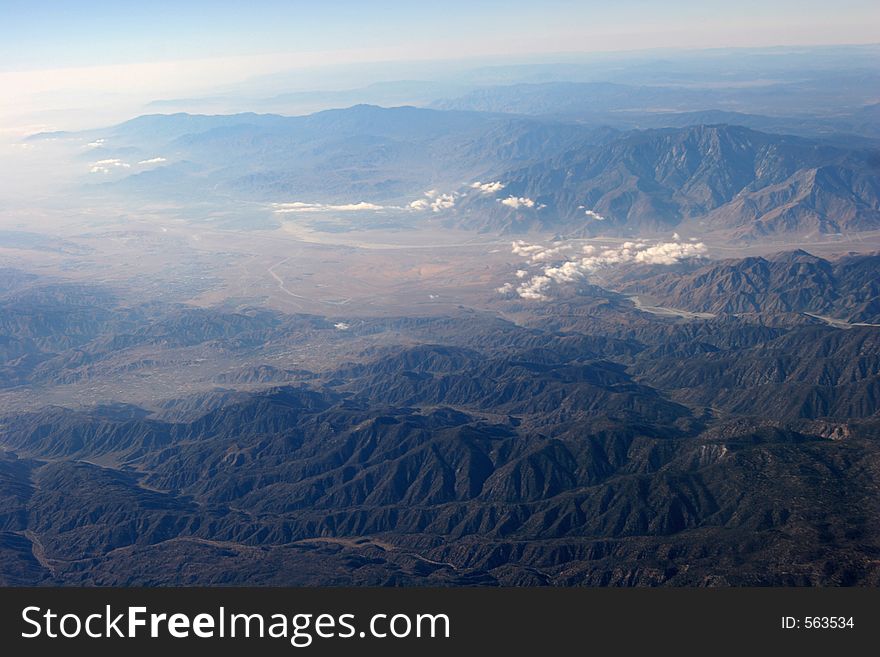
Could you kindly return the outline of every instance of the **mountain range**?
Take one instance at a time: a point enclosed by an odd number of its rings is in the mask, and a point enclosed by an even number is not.
[[[10,151],[0,251],[0,585],[41,586],[876,586],[880,584],[880,127],[875,46],[811,49],[715,50],[694,55],[605,54],[553,64],[364,64],[349,71],[282,72],[146,107],[227,113],[146,114],[105,128],[36,134]]]
[[[735,239],[751,240],[782,235],[824,235],[875,229],[880,223],[880,189],[874,152],[851,151],[799,138],[772,135],[736,126],[718,125],[644,131],[626,134],[610,142],[573,149],[547,161],[504,174],[507,190],[514,196],[527,198],[544,207],[545,220],[536,210],[531,217],[509,216],[494,221],[557,224],[581,234],[642,234],[680,228],[687,234],[724,233]],[[489,211],[484,200],[473,212]],[[484,227],[495,227],[492,219]]]
[[[832,141],[776,134],[725,124],[624,131],[550,119],[466,111],[358,106],[301,117],[247,114],[224,116],[164,115],[143,116],[110,129],[83,134],[100,145],[83,156],[98,162],[160,159],[162,164],[136,170],[125,168],[105,187],[122,193],[190,199],[195,195],[216,194],[266,202],[352,205],[365,201],[380,210],[407,209],[428,190],[450,195],[441,217],[446,223],[486,232],[560,231],[574,235],[631,235],[657,233],[674,229],[697,235],[710,233],[741,241],[803,236],[825,236],[874,230],[880,225],[880,189],[877,150],[868,142]],[[476,181],[502,183],[493,193],[480,193],[469,186]]]
[[[710,313],[750,314],[808,313],[825,316],[849,323],[880,324],[880,281],[877,277],[880,255],[850,255],[831,261],[817,257],[799,249],[766,257],[760,256],[703,263],[693,262],[670,271],[648,270],[621,272],[615,278],[615,285],[624,292],[648,295],[666,306]]]
[[[24,385],[43,392],[84,383],[93,389],[153,372],[184,372],[192,385],[197,358],[212,364],[199,394],[144,403],[22,408],[0,416],[0,556],[4,584],[151,585],[183,584],[560,585],[874,585],[878,583],[877,478],[880,395],[880,344],[876,328],[845,321],[866,317],[876,255],[829,261],[798,251],[717,263],[695,260],[663,274],[656,265],[609,281],[618,291],[596,289],[525,311],[506,301],[517,322],[463,309],[458,316],[364,318],[353,335],[336,330],[332,318],[258,311],[233,312],[153,303],[132,307],[100,287],[59,285],[9,269],[2,273],[12,290],[3,298],[4,334],[4,385],[12,392]],[[350,341],[347,353],[317,369],[269,366],[268,356],[307,342],[329,353],[339,341]],[[687,318],[654,315],[631,302],[633,293],[712,312],[709,317]],[[373,346],[358,348],[357,336],[372,336]],[[834,323],[807,313],[834,312]],[[49,299],[57,314],[42,312]]]

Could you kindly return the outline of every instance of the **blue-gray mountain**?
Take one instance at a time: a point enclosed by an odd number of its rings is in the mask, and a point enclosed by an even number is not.
[[[166,164],[109,184],[116,192],[187,199],[220,195],[271,202],[355,203],[360,201],[404,207],[431,188],[450,193],[475,180],[499,180],[507,186],[497,195],[469,194],[442,214],[445,222],[482,231],[513,233],[531,230],[561,231],[573,235],[642,235],[678,229],[697,236],[713,233],[737,240],[826,235],[873,230],[880,226],[880,155],[870,141],[820,140],[766,133],[735,125],[706,125],[624,132],[549,119],[474,112],[359,106],[301,117],[247,114],[230,116],[153,115],[86,135],[107,140],[89,158],[163,156]],[[498,202],[509,195],[535,203],[513,207]]]
[[[815,236],[876,229],[880,224],[880,160],[874,150],[855,151],[799,138],[773,135],[736,126],[716,125],[628,133],[606,144],[579,147],[534,165],[505,173],[508,193],[530,199],[546,208],[532,212],[500,211],[483,199],[476,200],[470,213],[483,229],[518,228],[559,225],[580,234],[620,234],[641,235],[678,229],[701,236],[714,231],[742,239],[798,234]],[[585,215],[586,210],[597,213],[602,219]]]

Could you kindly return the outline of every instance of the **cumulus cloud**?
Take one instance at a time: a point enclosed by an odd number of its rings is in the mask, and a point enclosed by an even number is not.
[[[349,329],[350,327],[351,326],[347,323],[343,322],[339,322],[334,324],[334,328],[338,330],[344,331]]]
[[[413,211],[430,211],[438,213],[454,209],[459,198],[465,197],[473,191],[481,195],[493,195],[504,189],[505,184],[499,181],[483,182],[478,181],[465,185],[457,190],[446,192],[436,189],[431,189],[424,192],[424,197],[411,201],[406,207]],[[511,196],[507,199],[498,200],[506,205],[516,208],[521,207],[535,207],[534,201],[527,198],[519,198]]]
[[[521,240],[512,242],[511,247],[512,253],[528,258],[531,263],[550,262],[565,258],[569,254],[575,250],[576,245],[558,242],[554,242],[549,248],[539,244],[528,244]]]
[[[431,202],[430,207],[433,212],[439,212],[453,208],[455,204],[456,194],[452,193],[453,194],[442,194],[438,196]]]
[[[515,292],[520,298],[528,300],[546,300],[548,297],[546,293],[552,282],[548,276],[538,275],[533,277],[526,282],[516,288]]]
[[[87,147],[92,148],[97,148],[102,146],[106,143],[106,139],[100,138],[88,143],[87,142]]]
[[[162,163],[168,161],[163,157],[156,157],[148,159],[142,160],[137,163],[139,165],[146,165]]]
[[[554,287],[574,283],[603,268],[629,264],[672,265],[685,259],[704,254],[706,250],[704,243],[684,242],[679,241],[651,244],[644,242],[625,242],[618,246],[609,247],[583,246],[580,254],[572,258],[576,248],[570,244],[558,244],[548,248],[541,245],[531,245],[521,241],[512,242],[512,253],[528,259],[530,263],[540,265],[540,272],[530,275],[528,271],[520,269],[515,274],[522,282],[515,286],[511,284],[503,293],[507,294],[514,291],[520,298],[528,300],[546,300]]]
[[[538,244],[528,244],[521,240],[512,242],[511,248],[513,254],[528,257],[532,257],[534,254],[541,253],[547,249],[543,246]]]
[[[430,210],[436,213],[451,209],[455,206],[456,199],[461,195],[457,192],[444,193],[432,188],[424,193],[425,198],[415,200],[410,203],[408,209],[419,211]]]
[[[483,183],[478,181],[471,184],[470,187],[479,191],[484,194],[494,194],[505,188],[505,184],[499,181]]]
[[[342,212],[377,211],[385,209],[385,206],[362,202],[336,205],[330,204],[299,202],[292,202],[288,203],[277,203],[273,204],[274,212],[279,214],[296,213]]]
[[[585,212],[586,216],[594,220],[599,221],[605,221],[605,217],[591,209],[587,209]]]
[[[636,261],[643,264],[674,264],[684,259],[697,256],[705,252],[706,248],[703,243],[666,243],[656,245],[638,253],[635,257]]]
[[[520,197],[511,196],[499,201],[504,205],[514,209],[518,209],[522,207],[527,208],[533,208],[535,204],[534,200],[526,197]]]
[[[94,173],[109,174],[114,168],[130,168],[131,165],[119,159],[103,159],[93,163],[90,168],[90,173]]]
[[[550,262],[558,260],[560,257],[564,257],[575,249],[574,245],[568,244],[562,244],[560,245],[551,247],[539,252],[534,253],[530,258],[531,262],[535,263],[540,262]]]

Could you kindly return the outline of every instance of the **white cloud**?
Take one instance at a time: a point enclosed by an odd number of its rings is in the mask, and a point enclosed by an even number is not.
[[[533,208],[535,204],[534,200],[526,197],[519,197],[511,196],[500,201],[504,205],[516,209],[522,207],[529,208]]]
[[[586,216],[597,221],[605,221],[605,217],[591,209],[587,209],[585,212]]]
[[[436,213],[451,209],[455,206],[456,199],[461,195],[457,192],[445,193],[432,189],[425,192],[425,198],[416,200],[411,202],[407,208],[418,211],[430,210]]]
[[[90,173],[94,173],[109,174],[114,168],[130,168],[131,165],[119,159],[103,159],[93,163],[90,168]]]
[[[347,323],[343,322],[339,322],[334,324],[334,328],[338,330],[344,331],[349,329],[350,327],[351,326]]]
[[[439,212],[453,208],[455,204],[456,194],[452,193],[450,194],[440,194],[432,201],[430,207],[433,212]]]
[[[534,254],[541,253],[546,250],[543,246],[536,244],[530,245],[521,240],[512,242],[511,246],[512,254],[528,257],[532,257]]]
[[[145,165],[162,163],[168,161],[163,157],[156,157],[148,159],[142,160],[137,163],[139,165]]]
[[[558,260],[570,253],[574,250],[574,245],[568,244],[562,244],[533,254],[530,259],[532,263],[543,262],[550,262]]]
[[[488,195],[495,194],[506,186],[499,181],[489,182],[483,182],[477,181],[455,191],[445,192],[435,189],[430,189],[424,192],[424,198],[417,199],[409,203],[407,208],[414,211],[425,211],[429,210],[436,213],[452,210],[456,205],[458,199],[468,194],[468,189],[472,189],[482,194]],[[515,199],[530,208],[534,206],[534,202],[529,199]],[[510,205],[510,201],[505,199],[504,203]]]
[[[504,189],[505,185],[499,181],[483,183],[478,181],[471,184],[470,187],[479,191],[484,194],[494,194]]]
[[[550,247],[545,247],[538,244],[527,244],[521,240],[512,242],[511,247],[512,254],[528,257],[531,263],[548,262],[556,261],[565,259],[576,247],[572,244],[568,244],[556,242]]]
[[[667,265],[674,264],[684,259],[702,254],[706,248],[704,244],[700,243],[667,243],[655,245],[640,252],[635,255],[635,261],[642,264],[663,264]]]
[[[97,148],[102,146],[106,143],[106,139],[100,138],[88,143],[87,142],[87,147],[92,148]]]
[[[363,202],[348,204],[342,204],[336,205],[330,204],[299,202],[291,202],[289,203],[278,203],[272,204],[274,208],[274,212],[279,214],[294,213],[344,212],[375,211],[386,209],[384,206]]]
[[[707,247],[702,243],[675,241],[650,245],[645,242],[625,242],[619,246],[599,248],[593,245],[584,245],[581,250],[583,255],[572,258],[574,244],[557,244],[550,248],[539,245],[531,245],[521,241],[512,242],[512,253],[529,259],[532,264],[545,263],[539,273],[528,277],[528,271],[520,269],[516,273],[517,278],[523,281],[515,289],[517,296],[529,300],[546,300],[553,287],[577,282],[592,273],[603,268],[628,264],[670,265],[705,253]]]
[[[567,261],[561,265],[544,268],[544,274],[557,283],[570,283],[575,281],[582,277],[583,273],[576,261]]]
[[[528,300],[544,300],[548,298],[545,293],[548,287],[551,285],[552,281],[548,276],[539,275],[534,276],[525,283],[516,288],[516,292],[519,297]]]

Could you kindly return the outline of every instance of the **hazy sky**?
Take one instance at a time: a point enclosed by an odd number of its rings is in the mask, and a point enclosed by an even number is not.
[[[302,2],[294,0],[210,0],[90,1],[0,0],[0,67],[3,71],[278,53],[346,50],[429,54],[433,57],[454,57],[472,54],[622,49],[677,46],[688,47],[833,43],[863,43],[876,41],[880,13],[874,0],[772,0],[752,1],[631,0],[601,1],[531,0],[414,2],[331,0]]]
[[[876,0],[745,0],[731,1],[651,0],[582,1],[558,0],[447,0],[443,2],[250,0],[245,1],[211,0],[90,1],[0,0],[0,118],[27,115],[34,125],[52,126],[63,109],[148,99],[200,93],[256,75],[317,65],[372,61],[430,60],[497,55],[521,57],[543,53],[584,52],[637,49],[810,44],[876,43],[880,14]]]

